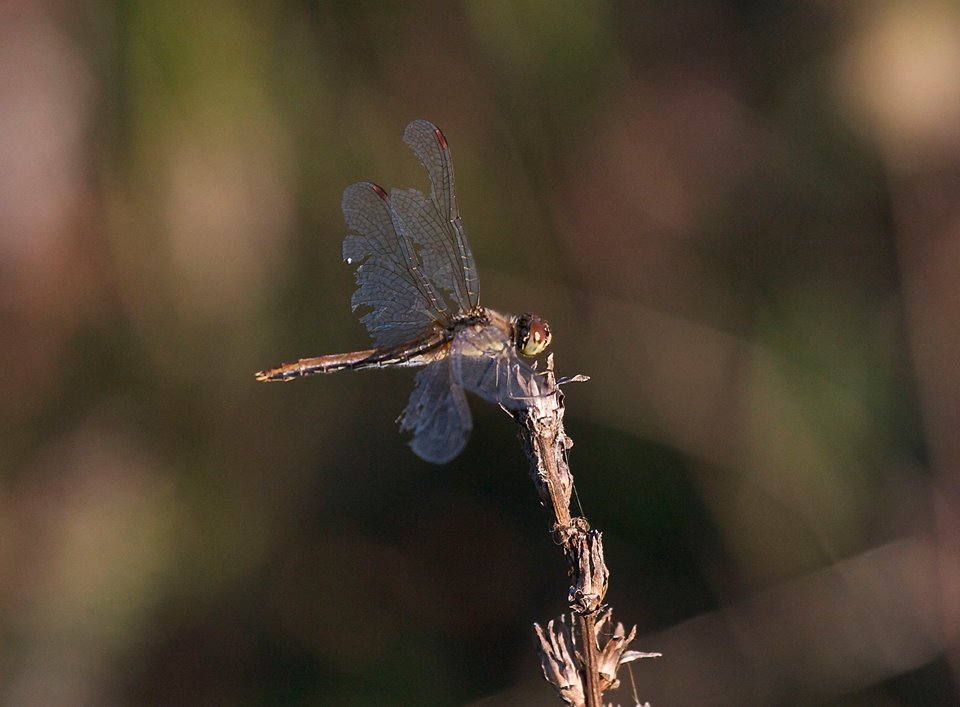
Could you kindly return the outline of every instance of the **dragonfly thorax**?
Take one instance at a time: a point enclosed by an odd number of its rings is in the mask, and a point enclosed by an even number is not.
[[[470,310],[460,314],[453,318],[452,323],[448,324],[446,328],[450,331],[458,330],[477,325],[482,325],[496,324],[502,317],[496,313],[483,307],[478,305]]]

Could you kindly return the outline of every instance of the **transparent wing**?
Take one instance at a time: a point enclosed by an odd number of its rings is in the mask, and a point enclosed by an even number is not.
[[[455,376],[465,389],[488,401],[498,404],[509,410],[518,410],[527,406],[532,398],[543,394],[542,377],[520,357],[511,341],[497,328],[491,325],[480,329],[465,329],[456,335],[450,345],[449,359]]]
[[[471,416],[463,388],[455,377],[448,357],[427,366],[416,375],[415,386],[400,422],[401,431],[413,431],[411,447],[418,456],[428,462],[443,464],[453,459],[464,449],[472,427]]]
[[[349,264],[357,264],[356,279],[358,286],[351,299],[352,308],[369,307],[370,311],[361,318],[377,346],[392,346],[415,338],[430,330],[434,323],[450,321],[447,305],[425,274],[421,262],[401,217],[382,188],[368,181],[349,185],[343,194],[342,207],[347,226],[357,233],[344,238],[343,259]]]
[[[427,171],[431,187],[429,200],[417,190],[395,190],[390,194],[403,221],[409,228],[409,235],[421,248],[424,275],[437,286],[449,292],[462,311],[467,311],[479,303],[479,283],[474,259],[466,238],[457,206],[452,158],[446,139],[438,127],[426,120],[415,120],[406,127],[403,139],[412,149]]]

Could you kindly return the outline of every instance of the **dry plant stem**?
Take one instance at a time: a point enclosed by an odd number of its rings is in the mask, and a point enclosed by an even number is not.
[[[586,707],[602,707],[602,696],[599,677],[599,666],[595,626],[595,617],[593,613],[579,615],[578,620],[584,655],[584,673],[585,683],[584,687]]]
[[[567,560],[571,580],[568,595],[569,606],[577,620],[569,627],[563,617],[549,622],[545,631],[535,623],[534,628],[545,678],[554,685],[563,700],[574,707],[602,707],[602,690],[617,687],[616,672],[636,631],[627,636],[622,624],[617,624],[615,634],[600,647],[598,631],[610,620],[610,611],[603,606],[609,576],[603,557],[601,533],[591,529],[585,517],[571,515],[570,508],[573,480],[567,460],[567,451],[573,444],[563,430],[563,395],[555,380],[551,355],[544,375],[532,383],[539,389],[526,391],[529,403],[525,409],[514,414],[520,426],[520,436],[530,463],[530,473],[543,503],[553,515],[552,531]]]

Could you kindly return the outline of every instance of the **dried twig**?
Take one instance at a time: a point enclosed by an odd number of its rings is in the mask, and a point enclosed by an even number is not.
[[[513,414],[519,424],[522,444],[530,462],[531,477],[543,502],[553,515],[552,531],[567,560],[570,578],[568,601],[573,621],[568,622],[565,615],[548,622],[545,629],[534,623],[534,630],[544,676],[566,703],[575,707],[602,707],[602,691],[619,686],[616,675],[620,665],[639,658],[659,655],[625,651],[637,632],[634,626],[628,634],[619,622],[609,637],[601,637],[602,629],[611,622],[612,610],[602,604],[608,586],[609,574],[604,561],[601,532],[592,529],[584,516],[571,516],[570,501],[574,483],[567,460],[567,451],[573,444],[563,430],[564,403],[562,393],[554,375],[552,354],[543,376],[529,379],[530,390],[523,391],[530,403],[525,409]],[[583,381],[586,377],[578,376],[569,381]]]

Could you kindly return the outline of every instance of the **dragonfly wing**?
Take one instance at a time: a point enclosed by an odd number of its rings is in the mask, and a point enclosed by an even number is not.
[[[428,462],[443,464],[455,458],[464,448],[472,428],[472,420],[463,387],[456,378],[450,364],[451,358],[447,357],[428,366],[419,372],[415,379],[415,386],[401,420],[401,431],[413,431],[411,447],[418,456]]]
[[[367,182],[351,184],[343,194],[342,207],[346,223],[356,234],[348,235],[343,242],[343,258],[349,264],[357,266],[356,279],[358,286],[351,299],[352,308],[368,307],[369,311],[361,319],[377,346],[390,346],[413,339],[430,330],[434,323],[449,320],[446,303],[423,274],[417,254],[413,252],[413,245],[404,233],[406,229],[385,191],[377,185]]]
[[[457,205],[452,157],[446,139],[438,127],[426,120],[415,120],[406,127],[403,139],[412,149],[427,171],[431,187],[429,200],[417,190],[395,190],[391,195],[404,221],[410,225],[411,235],[421,248],[425,276],[437,285],[448,291],[464,312],[479,304],[479,285],[475,262],[464,232]]]
[[[460,311],[469,311],[473,305],[466,293],[465,281],[454,249],[449,239],[448,228],[438,217],[435,209],[419,191],[412,189],[392,189],[390,196],[391,202],[398,214],[405,233],[410,240],[417,244],[417,252],[422,261],[422,271],[427,280],[434,286],[449,296],[451,302],[456,302]]]
[[[451,343],[450,359],[464,388],[486,400],[500,405],[509,410],[520,410],[527,406],[532,398],[544,393],[543,379],[535,369],[520,357],[512,343],[500,330],[492,325],[459,333]]]

